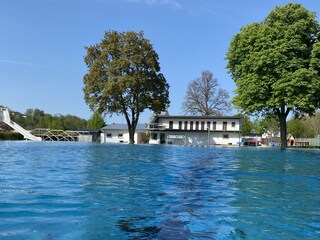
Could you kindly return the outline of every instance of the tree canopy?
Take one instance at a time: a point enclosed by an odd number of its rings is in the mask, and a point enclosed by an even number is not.
[[[166,109],[169,104],[169,86],[164,76],[160,72],[160,65],[158,61],[158,56],[149,40],[145,39],[142,32],[137,33],[132,31],[127,32],[107,31],[100,43],[86,47],[87,53],[84,59],[88,72],[84,76],[84,90],[85,101],[94,112],[110,114],[124,114],[127,123],[130,137],[130,143],[134,143],[134,134],[140,115],[146,108],[158,113]]]
[[[106,124],[103,117],[98,113],[94,113],[91,118],[87,121],[87,128],[90,129],[100,129],[105,126],[106,126]]]
[[[11,111],[11,116],[10,116],[12,120],[20,125],[24,128],[30,130],[37,128],[45,128],[63,130],[77,130],[86,128],[87,121],[76,116],[70,115],[71,114],[65,115],[58,114],[54,115],[48,114],[41,110],[37,109],[27,109],[25,113],[23,114],[15,111]]]
[[[221,116],[225,112],[230,110],[230,104],[228,100],[229,96],[228,92],[220,87],[217,80],[210,71],[203,71],[201,77],[198,78],[190,82],[188,86],[186,95],[182,104],[182,108],[185,114],[195,115],[212,116]]]
[[[242,28],[239,33],[235,34],[230,44],[229,50],[226,57],[228,61],[227,67],[232,77],[236,84],[235,96],[232,103],[247,114],[257,114],[264,115],[275,114],[278,118],[280,123],[281,141],[281,147],[287,147],[286,136],[286,118],[291,111],[300,116],[302,113],[313,114],[320,105],[320,80],[319,76],[320,64],[320,59],[319,24],[317,21],[315,13],[309,11],[301,5],[291,3],[284,6],[278,6],[260,23],[253,23]]]

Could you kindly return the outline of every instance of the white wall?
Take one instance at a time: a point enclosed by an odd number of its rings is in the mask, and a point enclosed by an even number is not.
[[[185,123],[187,120],[187,130],[190,130],[190,123],[192,120],[193,124],[193,130],[196,130],[196,122],[199,122],[199,125],[198,130],[201,130],[202,122],[205,122],[204,129],[207,130],[207,122],[210,122],[210,130],[214,130],[221,131],[223,130],[223,122],[227,122],[227,131],[239,131],[240,128],[239,119],[212,119],[208,120],[202,119],[197,119],[189,118],[188,120],[184,119],[174,118],[175,119],[165,118],[166,119],[161,118],[158,120],[160,120],[159,124],[161,124],[167,129],[169,129],[169,122],[173,120],[173,129],[179,129],[179,123],[181,120],[182,124],[182,130],[186,129],[185,128]],[[216,122],[216,129],[213,129],[213,122]],[[236,126],[232,127],[232,126],[232,122],[234,122]]]
[[[211,132],[208,136],[208,132],[180,132],[182,131],[177,132],[171,131],[173,132],[163,132],[166,136],[165,135],[166,144],[170,143],[171,141],[174,145],[179,140],[179,144],[188,145],[209,145],[207,144],[214,145],[237,145],[239,141],[239,134],[237,133],[215,133]],[[151,144],[160,144],[160,133],[162,132],[158,132],[157,135],[157,139],[150,139],[149,142]],[[167,137],[173,135],[180,136],[184,136],[184,138],[182,139],[177,140],[173,139]],[[224,138],[223,135],[228,135],[228,138]],[[209,141],[208,142],[208,138],[209,136]]]
[[[92,135],[79,135],[78,140],[80,142],[92,142]]]
[[[104,130],[102,134],[101,135],[101,142],[104,143],[129,143],[129,133],[125,130]],[[144,133],[138,133],[136,132],[134,136],[134,139],[135,143],[141,143],[143,136]],[[111,137],[107,135],[111,133]],[[122,133],[122,137],[118,135]]]

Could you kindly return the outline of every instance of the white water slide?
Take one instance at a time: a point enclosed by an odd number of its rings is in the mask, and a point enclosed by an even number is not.
[[[28,131],[23,128],[19,125],[11,120],[10,117],[9,110],[6,108],[0,108],[0,122],[4,122],[5,123],[16,131],[23,135],[25,139],[33,141],[42,141],[41,137],[37,137],[33,135]]]

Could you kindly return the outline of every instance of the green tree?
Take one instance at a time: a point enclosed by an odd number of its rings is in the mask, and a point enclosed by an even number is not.
[[[304,132],[303,137],[313,137],[320,134],[320,113],[319,111],[313,116],[304,116],[304,118],[302,118],[302,122],[304,126]]]
[[[244,114],[236,114],[236,116],[241,117],[242,121],[241,132],[243,137],[244,136],[248,136],[252,134],[253,125],[251,121],[249,116]]]
[[[227,91],[219,87],[218,81],[213,75],[210,71],[203,71],[201,77],[198,78],[190,82],[188,86],[186,95],[184,100],[182,104],[182,109],[186,114],[208,116],[219,116],[223,115],[223,113],[231,110],[230,104],[228,100],[229,96]]]
[[[305,127],[302,120],[296,118],[292,118],[288,123],[288,133],[292,134],[294,138],[304,137],[305,129]]]
[[[248,114],[253,114],[266,115],[275,114],[279,120],[281,137],[281,147],[286,147],[287,143],[286,139],[287,131],[286,118],[291,111],[300,116],[302,113],[313,114],[320,104],[320,82],[319,78],[320,62],[320,58],[319,25],[316,18],[316,14],[307,10],[299,4],[290,3],[284,6],[276,7],[267,17],[263,22],[250,24],[242,28],[240,32],[235,35],[232,40],[226,57],[228,61],[227,67],[237,87],[233,101],[236,106]]]
[[[27,109],[24,115],[18,112],[11,112],[11,119],[23,127],[32,130],[36,128],[44,128],[64,130],[75,130],[82,129],[86,128],[87,121],[78,117],[69,114],[65,116],[58,114],[53,116],[50,114],[45,114],[44,111],[37,109]]]
[[[101,116],[102,115],[101,114],[97,113],[97,112],[93,114],[91,118],[87,121],[87,128],[90,129],[100,129],[105,126],[106,126],[106,124],[103,117]]]
[[[84,59],[88,69],[88,73],[84,75],[84,92],[85,100],[93,112],[111,114],[124,114],[128,127],[130,143],[134,143],[134,134],[140,115],[146,108],[158,113],[168,108],[169,102],[169,86],[164,77],[160,72],[160,66],[158,62],[158,56],[149,40],[145,39],[142,32],[137,33],[131,31],[127,32],[107,31],[99,44],[86,47],[87,53]]]

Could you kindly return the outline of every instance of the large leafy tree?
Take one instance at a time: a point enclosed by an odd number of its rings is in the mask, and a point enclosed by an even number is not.
[[[229,96],[228,92],[220,87],[217,80],[210,71],[203,71],[201,77],[194,80],[189,83],[187,90],[182,106],[184,113],[193,115],[212,116],[219,116],[230,109],[230,104],[228,100]]]
[[[145,109],[149,109],[157,113],[166,109],[169,104],[169,86],[164,77],[160,72],[160,66],[158,60],[158,55],[154,50],[150,41],[144,38],[143,32],[136,33],[131,31],[127,32],[108,31],[104,33],[104,37],[99,44],[86,47],[87,53],[84,59],[88,69],[88,73],[84,75],[84,89],[85,101],[94,112],[110,114],[124,114],[128,127],[130,139],[130,143],[134,143],[134,134],[140,115]]]
[[[296,115],[300,115],[304,113],[313,114],[320,104],[320,82],[319,78],[320,62],[319,26],[315,13],[309,11],[299,4],[290,3],[284,6],[276,7],[267,17],[263,22],[250,24],[244,27],[232,39],[227,56],[228,63],[227,67],[237,86],[233,103],[247,114],[270,115],[275,114],[279,120],[281,136],[281,146],[286,148],[287,144],[286,137],[287,131],[286,120],[289,113],[293,111]]]

